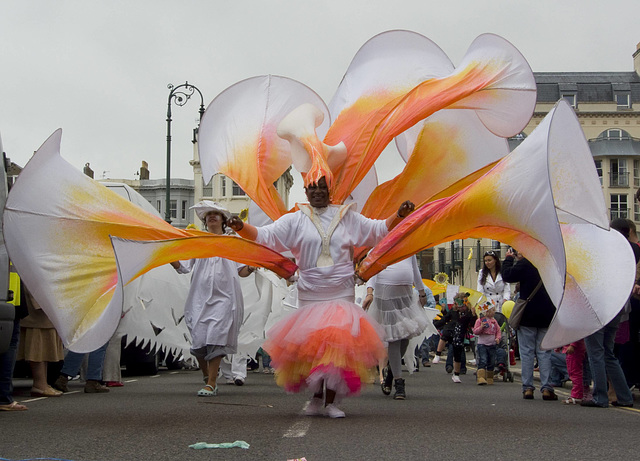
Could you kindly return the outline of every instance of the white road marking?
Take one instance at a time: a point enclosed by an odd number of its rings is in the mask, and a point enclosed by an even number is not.
[[[311,422],[309,419],[305,419],[299,421],[295,423],[284,433],[283,438],[298,438],[306,436],[306,434],[310,426]]]

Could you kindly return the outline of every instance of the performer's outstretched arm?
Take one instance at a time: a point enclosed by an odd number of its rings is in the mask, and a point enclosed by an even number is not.
[[[388,230],[392,230],[398,223],[412,212],[414,211],[415,205],[410,201],[404,201],[400,206],[396,214],[391,215],[387,218],[386,223]]]
[[[247,223],[245,223],[239,218],[234,216],[230,219],[228,223],[231,228],[242,237],[249,240],[255,241],[257,237],[258,232],[256,227]]]

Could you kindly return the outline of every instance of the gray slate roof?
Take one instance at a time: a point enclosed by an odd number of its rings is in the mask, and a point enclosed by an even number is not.
[[[577,104],[584,102],[615,102],[614,92],[630,92],[632,103],[640,102],[640,76],[634,71],[629,72],[534,72],[537,89],[537,102],[545,102],[554,103],[561,98],[561,92],[575,92],[577,96]]]

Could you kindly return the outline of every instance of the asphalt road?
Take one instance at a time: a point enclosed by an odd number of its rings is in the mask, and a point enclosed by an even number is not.
[[[519,383],[497,383],[493,386],[475,386],[473,375],[462,376],[463,384],[454,384],[441,363],[406,377],[408,399],[400,402],[382,395],[378,386],[369,385],[359,397],[345,400],[341,406],[347,414],[346,419],[334,420],[323,417],[300,416],[307,395],[288,395],[275,385],[272,375],[250,373],[244,387],[221,385],[218,397],[208,398],[196,397],[201,375],[198,371],[162,371],[157,376],[127,378],[124,388],[115,388],[108,394],[84,394],[80,381],[70,382],[70,393],[58,398],[29,398],[29,381],[17,380],[16,399],[29,406],[26,412],[0,412],[0,458],[14,460],[52,458],[75,461],[172,460],[287,460],[305,457],[307,461],[332,460],[404,460],[423,459],[446,460],[567,460],[640,459],[640,410],[585,408],[543,401],[538,391],[534,401],[523,401]],[[188,446],[197,442],[220,443],[246,440],[250,448],[194,450]],[[559,390],[566,397],[568,390]]]

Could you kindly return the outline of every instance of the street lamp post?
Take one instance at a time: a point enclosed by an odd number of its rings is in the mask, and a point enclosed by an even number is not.
[[[203,96],[199,89],[193,85],[186,82],[175,87],[171,83],[167,86],[170,91],[168,99],[167,118],[167,137],[166,180],[166,192],[165,215],[165,221],[171,224],[170,201],[171,151],[171,127],[172,115],[171,106],[173,102],[178,106],[184,106],[193,95],[197,92],[201,100],[199,111],[200,121],[205,111]]]

